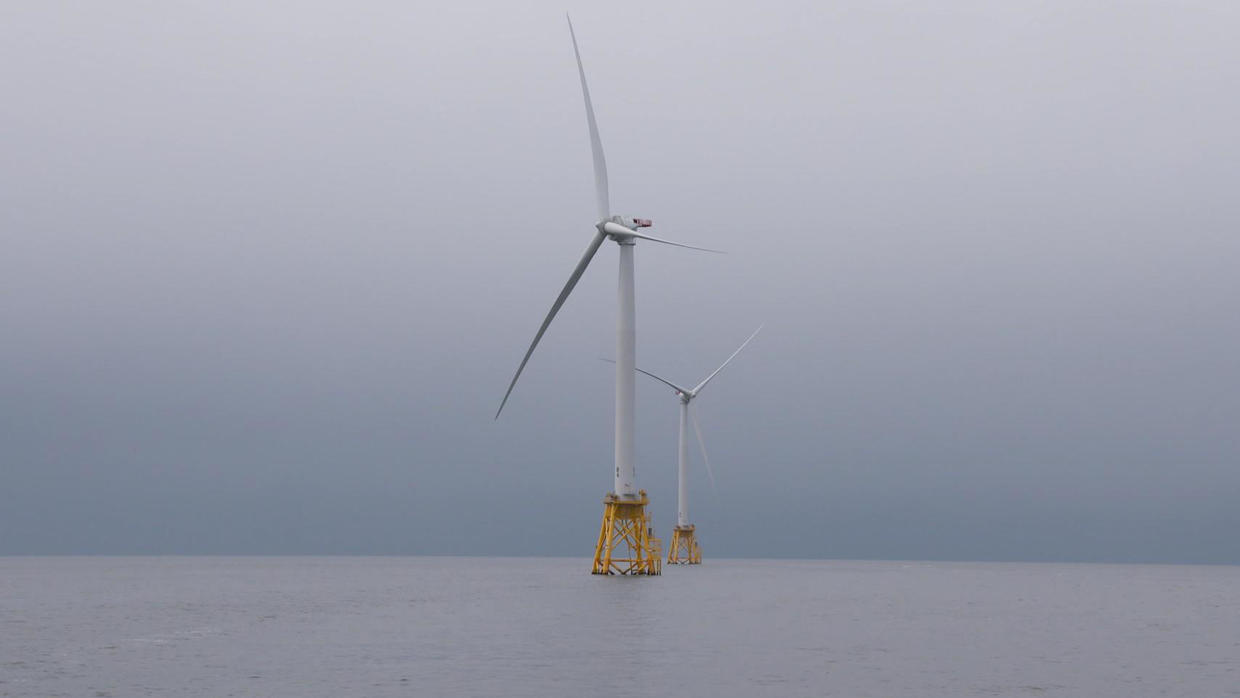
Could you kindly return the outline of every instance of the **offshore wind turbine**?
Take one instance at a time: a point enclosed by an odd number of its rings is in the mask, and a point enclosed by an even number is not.
[[[761,324],[726,361],[693,388],[686,388],[641,368],[635,370],[663,383],[673,389],[680,403],[678,454],[678,483],[677,520],[668,554],[668,564],[701,564],[700,547],[696,539],[695,526],[689,523],[687,484],[688,438],[687,433],[688,423],[691,418],[708,473],[710,468],[700,427],[695,413],[690,413],[690,405],[704,387],[738,355],[762,329]]]
[[[636,488],[634,456],[636,322],[635,317],[634,248],[638,239],[706,251],[715,251],[674,242],[637,232],[652,225],[651,220],[617,215],[611,212],[606,163],[583,66],[570,18],[569,26],[582,89],[592,153],[598,215],[593,238],[543,321],[513,377],[496,414],[498,418],[537,345],[604,241],[610,239],[619,246],[618,310],[616,350],[615,441],[614,489],[604,497],[605,508],[592,568],[593,574],[660,574],[659,540],[653,536],[645,507],[648,501],[645,491]]]

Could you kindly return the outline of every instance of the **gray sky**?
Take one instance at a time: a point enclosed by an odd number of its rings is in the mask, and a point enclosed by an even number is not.
[[[589,555],[612,474],[612,368],[596,360],[614,351],[616,249],[607,244],[548,333],[498,423],[491,418],[527,343],[594,231],[589,142],[564,11],[572,10],[608,157],[614,209],[655,220],[655,235],[729,250],[725,257],[642,243],[637,249],[638,365],[685,382],[700,380],[763,320],[767,329],[696,401],[719,484],[714,496],[694,451],[691,508],[707,555],[1240,562],[1234,535],[1240,524],[1240,197],[1240,8],[1233,2],[857,2],[742,7],[641,1],[609,8],[543,3],[468,5],[404,3],[9,3],[0,20],[0,243],[0,553],[408,553]],[[638,478],[665,539],[674,520],[675,397],[646,380],[638,385]]]

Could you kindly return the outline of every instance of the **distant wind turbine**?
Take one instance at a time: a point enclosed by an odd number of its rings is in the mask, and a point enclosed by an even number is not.
[[[686,388],[648,371],[639,368],[635,370],[663,383],[673,389],[680,402],[679,440],[678,445],[678,502],[677,521],[668,555],[668,562],[674,564],[699,564],[701,557],[695,534],[695,527],[689,523],[687,481],[688,442],[687,429],[691,418],[709,476],[713,485],[714,481],[701,431],[695,412],[690,413],[690,405],[704,387],[738,355],[762,329],[761,324],[726,361],[693,388]]]

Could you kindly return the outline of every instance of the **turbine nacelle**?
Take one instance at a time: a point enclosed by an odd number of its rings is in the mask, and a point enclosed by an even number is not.
[[[610,222],[620,225],[631,230],[646,227],[651,227],[653,222],[649,219],[637,218],[633,218],[617,215],[613,215],[600,222],[600,225]]]

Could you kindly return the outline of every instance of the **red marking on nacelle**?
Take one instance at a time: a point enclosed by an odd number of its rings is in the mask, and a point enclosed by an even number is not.
[[[649,219],[644,219],[636,218],[634,220],[636,227],[640,228],[645,227],[651,227],[653,222]]]

